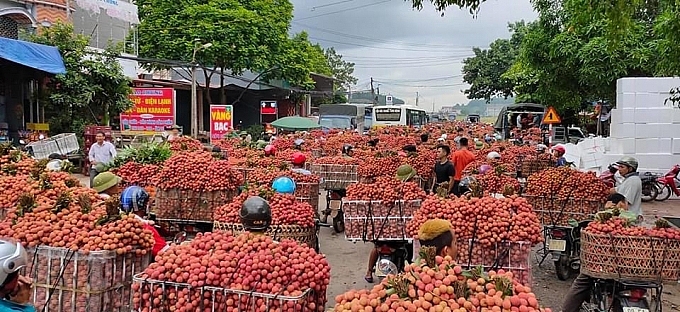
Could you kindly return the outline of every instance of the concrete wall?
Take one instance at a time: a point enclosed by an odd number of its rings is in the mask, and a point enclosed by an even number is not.
[[[605,156],[607,162],[612,162],[625,155],[636,157],[640,164],[639,172],[649,171],[664,173],[674,165],[680,162],[680,109],[673,107],[669,102],[666,106],[664,102],[669,96],[669,90],[680,85],[680,78],[622,78],[617,81],[617,102],[611,116],[611,132]]]

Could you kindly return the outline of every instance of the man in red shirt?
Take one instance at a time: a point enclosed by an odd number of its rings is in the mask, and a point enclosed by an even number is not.
[[[462,178],[462,173],[467,165],[475,160],[475,155],[468,148],[468,138],[462,137],[459,142],[460,147],[457,151],[453,153],[452,160],[454,167],[455,171],[454,180],[454,187],[453,192],[456,196],[460,196],[461,194],[459,187],[460,182]]]

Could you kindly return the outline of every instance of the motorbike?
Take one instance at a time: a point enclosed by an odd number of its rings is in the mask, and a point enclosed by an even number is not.
[[[563,281],[567,280],[580,271],[580,231],[587,226],[590,220],[585,220],[580,222],[570,222],[571,227],[555,226],[546,229],[547,245],[553,261],[558,279]]]
[[[378,251],[378,259],[375,268],[375,273],[377,277],[382,278],[386,277],[389,275],[395,275],[401,272],[403,272],[406,262],[412,260],[413,244],[408,241],[376,241],[375,244]]]
[[[599,178],[602,181],[610,188],[612,188],[616,186],[616,180],[615,175],[618,170],[614,164],[610,164],[607,171],[602,172]]]
[[[677,164],[671,168],[671,170],[661,177],[657,178],[656,184],[658,188],[658,194],[655,200],[660,201],[664,201],[668,199],[671,195],[680,196],[680,191],[678,188],[678,184],[680,183],[680,179],[678,179],[678,175],[680,172],[680,164]]]
[[[342,198],[346,196],[346,189],[338,189],[336,190],[328,190],[326,196],[327,208],[323,211],[320,219],[322,223],[328,223],[328,217],[331,216],[331,223],[333,228],[336,233],[340,233],[344,232],[345,228],[344,221],[344,214],[342,210]]]
[[[592,283],[591,300],[582,305],[582,311],[593,312],[660,312],[662,305],[661,297],[662,291],[662,284],[651,282],[621,281],[601,279],[593,279]]]

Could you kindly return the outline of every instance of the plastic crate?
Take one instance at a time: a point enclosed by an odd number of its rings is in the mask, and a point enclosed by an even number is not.
[[[113,251],[99,251],[86,254],[75,252],[65,248],[40,246],[36,248],[28,248],[27,252],[30,260],[24,274],[34,279],[34,286],[29,300],[39,311],[50,312],[102,312],[106,311],[125,312],[130,311],[131,299],[131,291],[130,286],[134,275],[142,271],[149,265],[151,259],[150,252],[143,256],[138,256],[133,253],[118,255]]]
[[[47,159],[52,153],[61,154],[60,150],[56,142],[56,141],[47,139],[42,141],[32,142],[27,145],[27,148],[30,149],[31,153],[34,158],[39,160],[43,159]]]
[[[59,134],[50,138],[50,139],[55,141],[62,155],[64,155],[78,151],[80,148],[77,137],[75,133],[62,133],[64,134]]]

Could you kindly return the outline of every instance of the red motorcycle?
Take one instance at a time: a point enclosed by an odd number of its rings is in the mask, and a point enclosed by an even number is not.
[[[612,188],[616,186],[616,181],[615,174],[618,170],[616,166],[614,164],[610,164],[607,171],[602,172],[599,178],[602,181],[610,188]]]
[[[678,184],[680,184],[680,180],[678,178],[680,171],[680,164],[676,164],[673,168],[663,176],[657,179],[657,186],[659,190],[659,193],[655,200],[658,201],[664,201],[668,199],[673,194],[676,196],[680,196],[680,191],[678,188]]]

